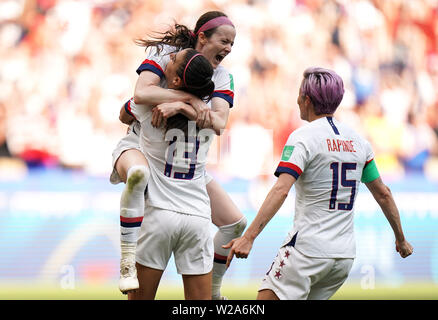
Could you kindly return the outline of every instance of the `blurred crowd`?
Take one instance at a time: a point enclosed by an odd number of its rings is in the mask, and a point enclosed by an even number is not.
[[[290,132],[302,125],[296,101],[303,71],[309,66],[320,66],[333,69],[343,77],[346,91],[336,116],[361,132],[373,145],[379,169],[385,174],[400,176],[414,172],[438,176],[438,0],[242,0],[124,0],[120,1],[102,0],[1,0],[0,6],[0,156],[20,159],[30,166],[36,165],[80,168],[101,175],[111,169],[111,152],[127,128],[118,121],[120,107],[132,95],[137,75],[135,71],[144,58],[144,48],[136,46],[133,40],[147,35],[154,31],[164,31],[176,22],[193,28],[199,15],[210,10],[223,10],[235,24],[237,33],[232,53],[222,63],[233,74],[235,83],[235,104],[231,111],[227,133],[216,143],[227,147],[218,148],[222,160],[214,164],[214,168],[230,174],[248,177],[267,172],[272,173],[273,167]]]

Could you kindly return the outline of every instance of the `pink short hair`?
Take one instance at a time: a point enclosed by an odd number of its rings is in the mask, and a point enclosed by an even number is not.
[[[303,74],[304,78],[301,85],[301,93],[308,96],[312,102],[314,109],[316,115],[323,114],[333,114],[336,110],[342,100],[344,92],[344,87],[342,79],[338,74],[331,70],[318,67],[312,67],[305,70]]]

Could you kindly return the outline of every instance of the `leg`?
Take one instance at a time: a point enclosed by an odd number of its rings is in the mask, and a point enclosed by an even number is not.
[[[182,275],[184,286],[185,299],[190,300],[210,300],[211,296],[213,257],[213,240],[210,230],[211,220],[203,217],[181,214],[176,213],[175,222],[178,226],[179,232],[180,233],[176,239],[173,250],[177,272]]]
[[[211,292],[212,272],[208,272],[210,273],[199,275],[183,275],[184,290],[185,300],[211,300]]]
[[[244,217],[243,215],[223,188],[215,181],[211,180],[206,186],[210,201],[212,213],[212,221],[217,227],[224,226],[236,223]]]
[[[126,182],[125,187],[122,193],[120,203],[120,221],[121,225],[120,230],[121,234],[120,238],[121,242],[121,275],[119,283],[119,289],[124,293],[130,290],[134,290],[138,288],[138,281],[136,276],[135,261],[135,252],[138,235],[144,214],[144,194],[148,181],[150,175],[147,162],[143,154],[139,151],[135,149],[130,149],[123,152],[120,156],[115,165],[117,171],[122,180]]]
[[[268,289],[264,289],[259,291],[257,296],[257,300],[279,300],[279,298],[277,296],[272,290]]]
[[[115,163],[115,167],[122,181],[126,184],[127,174],[130,167],[137,165],[143,165],[148,167],[148,163],[143,153],[136,149],[128,149],[121,154],[118,159]]]
[[[156,294],[160,280],[164,271],[150,268],[145,266],[143,266],[137,263],[136,265],[139,283],[139,289],[135,291],[128,292],[128,300],[151,300],[155,299]]]
[[[216,300],[221,298],[220,289],[223,277],[226,271],[226,267],[225,263],[230,249],[224,249],[221,247],[233,239],[239,237],[243,232],[246,226],[246,219],[222,187],[218,183],[212,180],[207,185],[207,191],[210,199],[212,214],[212,222],[219,228],[214,238],[214,249],[215,257],[213,266],[212,287],[212,298]]]

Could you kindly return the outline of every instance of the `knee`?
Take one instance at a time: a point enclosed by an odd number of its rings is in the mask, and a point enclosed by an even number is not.
[[[127,176],[127,180],[126,184],[131,188],[143,187],[145,188],[149,179],[150,173],[149,169],[147,166],[141,165],[135,165],[137,166],[132,166],[128,171]]]
[[[219,227],[219,231],[220,230],[225,233],[233,236],[234,237],[238,237],[242,235],[247,225],[247,219],[244,215],[240,220],[232,224],[224,226]]]
[[[239,222],[237,224],[235,230],[235,232],[237,236],[241,236],[247,225],[247,219],[244,215]]]

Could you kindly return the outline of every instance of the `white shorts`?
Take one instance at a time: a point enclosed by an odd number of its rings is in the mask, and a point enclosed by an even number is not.
[[[135,124],[130,124],[127,135],[121,139],[114,150],[112,154],[112,166],[113,170],[110,176],[110,182],[113,184],[118,184],[122,181],[116,169],[115,170],[115,165],[121,154],[125,151],[131,149],[136,149],[141,151],[140,146],[139,138],[140,130],[140,124],[136,121],[134,130],[132,129]]]
[[[136,260],[140,265],[164,271],[173,252],[176,268],[178,273],[184,275],[195,275],[206,274],[212,270],[214,253],[213,240],[210,231],[210,224],[211,220],[205,218],[152,207],[145,208],[145,215],[142,223],[137,245]]]
[[[284,246],[279,249],[277,256],[272,264],[270,269],[262,281],[259,291],[266,289],[272,290],[280,300],[327,300],[338,290],[347,278],[354,259],[350,258],[314,258],[308,257],[302,254],[292,246]]]

